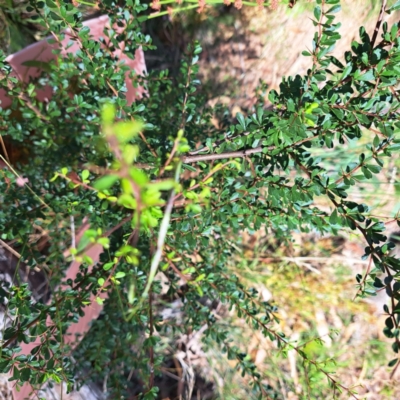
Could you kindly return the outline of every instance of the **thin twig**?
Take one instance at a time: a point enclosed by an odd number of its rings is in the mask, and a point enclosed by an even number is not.
[[[0,245],[6,249],[15,256],[19,259],[21,258],[21,255],[8,245],[3,241],[0,238]]]
[[[153,156],[157,158],[158,156],[154,149],[151,146],[146,139],[145,135],[140,130],[139,135],[143,141],[146,145],[149,150],[152,154]]]
[[[153,281],[157,272],[160,261],[162,256],[162,252],[169,225],[173,207],[175,194],[175,189],[172,189],[164,212],[164,216],[162,220],[158,236],[157,244],[157,248],[154,256],[151,263],[149,277],[145,288],[142,297],[146,297],[151,287]],[[179,162],[175,172],[175,181],[178,182],[180,174],[181,166],[181,162]]]
[[[392,380],[400,364],[400,358],[397,362],[390,375],[390,379]]]
[[[385,10],[386,8],[387,0],[383,0],[382,3],[381,10],[374,30],[373,35],[371,42],[371,51],[373,50],[377,37],[379,31],[384,15]]]
[[[3,138],[1,134],[0,135],[0,142],[2,150],[5,156],[5,157],[10,164],[11,164],[8,154]]]
[[[182,162],[186,164],[195,163],[201,161],[209,161],[230,158],[241,158],[248,157],[249,155],[258,153],[262,152],[265,147],[261,146],[255,148],[232,152],[229,152],[217,154],[208,154],[202,155],[186,156],[182,158]],[[273,150],[276,146],[271,146],[266,148],[269,150]]]
[[[149,377],[149,390],[153,389],[154,383],[154,349],[152,344],[149,349],[150,376]],[[149,321],[150,339],[153,335],[153,328],[154,330],[153,323],[152,302],[152,294],[150,291],[149,296]]]
[[[0,239],[0,246],[4,247],[7,250],[20,260],[23,257],[20,254],[6,243]],[[37,267],[32,268],[37,272],[40,272],[40,269]]]
[[[35,193],[31,187],[25,182],[22,184],[38,199],[40,203],[48,208],[53,211],[51,207],[43,201],[41,197]],[[3,161],[11,171],[17,178],[21,178],[21,177],[7,161],[0,153],[0,159],[3,160]]]
[[[278,146],[259,146],[254,148],[237,151],[231,152],[227,152],[218,154],[214,154],[194,155],[185,156],[181,158],[183,163],[188,164],[197,162],[202,161],[210,161],[229,158],[246,158],[250,155],[260,153],[266,150],[269,151],[275,150]],[[315,139],[319,136],[315,135],[298,141],[288,146],[283,147],[281,151],[297,146]],[[195,154],[193,152],[188,154]]]
[[[296,262],[313,261],[330,263],[337,262],[351,262],[366,265],[368,264],[368,261],[354,258],[342,257],[269,257],[265,258],[260,258],[261,261],[266,262],[270,262],[289,261]]]
[[[74,217],[71,213],[70,218],[71,236],[71,248],[75,249],[76,247],[76,243],[75,228],[75,224]],[[72,260],[75,260],[74,255],[72,255]]]

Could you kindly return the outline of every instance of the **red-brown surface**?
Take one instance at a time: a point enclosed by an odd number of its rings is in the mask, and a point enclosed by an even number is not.
[[[22,63],[33,60],[44,62],[48,62],[56,57],[51,51],[57,47],[57,44],[50,44],[45,40],[30,46],[15,54],[9,56],[7,59],[17,77],[24,82],[28,82],[30,78],[38,76],[40,72],[39,68],[23,66]],[[64,339],[64,344],[72,344],[72,348],[77,345],[76,336],[78,333],[82,338],[89,329],[91,321],[95,319],[99,316],[102,307],[95,302],[95,296],[91,297],[92,302],[84,309],[85,315],[76,323],[71,325]],[[143,74],[146,70],[144,55],[141,49],[137,50],[134,61],[122,53],[122,49],[117,49],[114,54],[116,56],[138,74]],[[95,40],[104,37],[103,30],[108,24],[108,16],[104,16],[84,22],[84,25],[89,27],[91,35]],[[132,82],[127,73],[126,80],[127,92],[126,96],[128,103],[132,103],[135,99],[141,96],[143,92],[143,88],[134,88]],[[30,385],[26,383],[18,393],[14,388],[13,393],[14,400],[21,400],[33,397],[30,393],[32,389]],[[65,50],[66,45],[70,40],[70,36],[67,31],[66,37],[62,42],[63,50],[63,54],[76,52],[79,48],[79,44],[75,42],[72,46]],[[97,263],[102,250],[101,246],[94,246],[86,253]],[[65,279],[71,278],[73,281],[79,269],[79,263],[73,262],[67,272]],[[38,92],[37,96],[40,101],[45,101],[51,97],[51,88],[46,88]],[[5,91],[0,89],[0,99],[2,108],[6,108],[11,105],[11,101],[7,96]],[[21,343],[22,354],[29,354],[30,350],[39,343],[31,343],[27,344]],[[77,240],[89,226],[86,224],[81,227],[77,236]],[[0,168],[5,166],[0,160]],[[115,29],[121,31],[123,28]],[[101,296],[106,297],[106,293]],[[49,319],[48,324],[52,323]]]
[[[40,70],[35,67],[30,67],[22,65],[25,61],[39,61],[45,63],[55,59],[55,55],[51,51],[58,48],[58,44],[49,44],[46,39],[29,46],[15,54],[8,56],[6,60],[11,66],[16,76],[21,80],[27,82],[32,77],[36,77],[40,74]],[[115,51],[113,56],[116,56],[133,70],[140,74],[146,71],[146,66],[142,49],[136,51],[135,59],[133,60],[122,53],[123,48]],[[89,27],[93,39],[98,39],[105,36],[103,30],[108,24],[108,16],[102,16],[82,23]],[[126,80],[127,92],[126,96],[128,103],[132,103],[135,99],[143,93],[143,88],[133,88],[132,81],[127,75]],[[79,48],[79,44],[75,41],[73,45],[66,50],[67,44],[71,40],[71,36],[67,30],[65,38],[62,42],[63,49],[62,54],[75,53]],[[4,90],[0,89],[1,108],[6,108],[11,105],[11,101]],[[37,98],[41,101],[51,97],[51,89],[47,88],[43,90],[38,90]],[[123,28],[116,28],[116,31],[121,31]]]
[[[87,306],[83,309],[85,314],[77,323],[71,325],[64,337],[63,341],[65,345],[71,345],[73,349],[79,342],[90,328],[91,321],[97,319],[102,309],[102,308],[96,301],[95,296],[91,295],[91,304]],[[36,398],[36,396],[30,397],[30,392],[32,392],[32,388],[29,384],[25,384],[18,393],[14,388],[13,390],[13,396],[14,400],[21,400],[29,398]],[[85,253],[94,260],[94,262],[98,261],[103,248],[98,245],[94,245]],[[70,279],[74,280],[79,270],[80,263],[74,261],[66,273],[65,280]],[[29,354],[33,348],[40,344],[40,340],[27,344],[21,342],[21,354]],[[79,241],[85,231],[90,227],[86,222],[80,229],[77,235],[77,241]],[[53,326],[53,322],[48,317],[47,324]],[[99,296],[104,299],[107,297],[107,293],[103,293]],[[87,273],[90,273],[92,266],[90,266]],[[76,338],[78,334],[80,338]]]

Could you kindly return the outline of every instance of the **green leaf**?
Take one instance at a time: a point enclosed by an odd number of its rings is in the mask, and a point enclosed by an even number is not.
[[[18,380],[20,377],[20,370],[18,368],[14,366],[13,371],[13,373],[12,378],[9,378],[9,381]]]
[[[340,80],[343,80],[351,73],[353,66],[350,62],[349,64],[347,64],[342,73],[342,76],[341,74]]]
[[[118,204],[119,204],[129,209],[136,209],[137,205],[137,203],[135,199],[129,194],[123,194],[119,196],[118,200]]]
[[[81,176],[83,181],[86,181],[88,178],[90,174],[91,173],[87,170],[83,170],[85,171],[82,171]]]
[[[370,70],[369,70],[365,73],[357,78],[358,81],[373,81],[375,79],[374,72],[371,68]]]
[[[317,21],[320,21],[321,15],[322,11],[321,13],[321,8],[320,6],[316,6],[314,9],[314,15]]]
[[[361,169],[366,179],[371,179],[372,177],[372,175],[368,168],[364,166],[362,166]]]
[[[115,105],[111,103],[107,103],[105,104],[104,104],[101,110],[101,118],[103,122],[103,124],[109,125],[113,123],[114,121],[116,111],[115,109]]]
[[[400,10],[400,1],[397,1],[396,3],[392,5],[389,9],[388,9],[385,11],[389,14],[394,11]]]
[[[334,6],[327,10],[326,14],[331,14],[339,12],[341,9],[341,5],[339,4]]]
[[[158,182],[152,183],[148,186],[152,189],[155,190],[164,191],[173,189],[176,185],[175,181],[171,179],[170,180],[166,180]]]
[[[237,112],[236,117],[239,123],[244,130],[246,129],[246,124],[244,116],[240,113],[238,113]]]
[[[129,122],[120,122],[114,125],[113,128],[112,133],[115,134],[118,140],[121,144],[127,143],[128,142],[138,135],[138,134],[143,128],[143,123],[139,121],[131,121]]]
[[[104,302],[104,299],[100,298],[101,297],[96,297],[96,302],[100,305],[102,306]]]
[[[87,38],[90,32],[90,28],[87,26],[83,26],[78,32],[78,36],[81,38]]]
[[[51,72],[52,70],[51,63],[49,62],[40,61],[36,60],[28,60],[23,62],[20,64],[27,67],[31,67],[39,69],[47,72]]]
[[[103,270],[107,271],[111,269],[115,264],[114,262],[110,262],[103,265]]]
[[[148,182],[148,178],[146,174],[143,171],[133,167],[129,169],[129,174],[130,176],[137,185],[142,186],[146,185]]]
[[[103,124],[107,124],[108,125],[113,123],[115,117],[116,111],[115,105],[111,103],[107,103],[103,105],[101,113],[102,120]]]
[[[203,280],[205,280],[203,279],[207,276],[206,275],[205,273],[201,274],[195,279],[195,282],[199,282]]]
[[[31,369],[28,367],[20,370],[20,378],[22,382],[28,382],[30,378],[31,374]]]
[[[337,209],[335,209],[331,215],[329,221],[332,225],[334,225],[338,222],[338,218]]]
[[[392,359],[388,364],[389,367],[392,367],[396,365],[399,360],[398,358],[394,358],[396,359]]]
[[[103,191],[108,189],[119,179],[117,175],[106,175],[96,180],[93,185],[94,188],[100,191]]]
[[[370,164],[367,164],[366,166],[372,173],[377,174],[383,169],[379,166]]]
[[[184,169],[186,169],[192,172],[197,172],[197,169],[191,165],[189,164],[183,164],[182,167]]]
[[[126,164],[132,164],[136,159],[139,153],[139,151],[138,146],[134,145],[126,144],[127,145],[123,146],[122,153],[123,160],[124,160]]]

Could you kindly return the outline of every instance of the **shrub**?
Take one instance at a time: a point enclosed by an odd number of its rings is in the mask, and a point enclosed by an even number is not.
[[[293,348],[306,362],[325,374],[334,391],[346,390],[323,365],[312,360],[302,349],[274,328],[276,305],[261,301],[257,291],[243,286],[235,276],[227,274],[226,264],[236,251],[228,239],[246,229],[251,233],[263,229],[267,235],[290,241],[293,230],[333,233],[348,229],[360,232],[366,241],[365,256],[371,263],[364,276],[356,276],[360,298],[385,288],[391,300],[386,308],[385,335],[393,340],[393,351],[399,352],[399,261],[390,254],[394,244],[386,239],[384,222],[371,215],[370,206],[350,200],[352,190],[381,171],[385,157],[397,156],[400,146],[398,132],[400,39],[398,23],[389,28],[385,22],[379,39],[382,12],[372,38],[360,27],[360,42],[354,41],[342,61],[329,54],[340,37],[333,15],[340,9],[339,0],[317,0],[313,22],[316,28],[311,50],[302,53],[313,60],[307,75],[284,79],[279,92],[269,91],[270,109],[260,104],[246,116],[239,114],[230,125],[218,130],[211,122],[216,110],[205,107],[197,78],[200,43],[189,46],[178,78],[169,78],[167,71],[134,77],[135,84],[146,88],[147,94],[131,106],[126,102],[125,68],[82,29],[82,15],[77,7],[67,1],[31,1],[32,17],[59,41],[68,27],[81,48],[76,57],[66,56],[49,65],[33,85],[25,85],[13,78],[4,54],[0,54],[1,87],[8,91],[13,101],[11,108],[0,110],[2,137],[28,149],[30,157],[12,168],[4,153],[1,159],[9,166],[0,172],[1,201],[0,222],[3,242],[12,243],[28,266],[46,272],[51,298],[50,303],[37,302],[25,282],[0,291],[13,322],[4,332],[0,368],[1,372],[11,371],[18,385],[28,381],[35,389],[48,380],[73,384],[75,368],[69,356],[70,347],[62,338],[70,324],[77,321],[93,297],[105,309],[74,355],[78,365],[93,368],[100,380],[107,376],[112,398],[133,395],[134,385],[121,378],[139,370],[143,399],[157,398],[155,381],[165,355],[163,339],[204,328],[204,341],[215,341],[252,381],[259,398],[265,398],[268,390],[251,360],[230,339],[230,331],[216,320],[214,310],[201,299],[219,300],[230,307],[254,329],[259,330],[285,352]],[[103,14],[108,14],[112,23],[125,28],[119,35],[112,30],[103,32],[111,41],[108,51],[118,50],[124,41],[124,52],[133,58],[136,48],[151,48],[151,39],[142,33],[141,22],[148,18],[147,5],[132,0],[116,3],[108,0],[97,4]],[[351,141],[359,141],[365,150],[342,170],[328,171],[312,150],[323,147],[327,152]],[[182,299],[182,322],[163,323],[158,311],[164,295]],[[47,103],[39,102],[34,95],[37,87],[49,85],[54,95]],[[79,273],[59,286],[72,260],[80,263]],[[19,343],[40,342],[28,355],[19,355]],[[86,254],[95,244],[104,247],[98,263]],[[75,229],[87,220],[90,224],[78,244],[75,240]],[[329,199],[331,211],[321,210],[314,200],[321,195]],[[49,237],[44,249],[35,239],[38,229]],[[160,270],[167,281],[167,293],[158,277]],[[72,82],[75,95],[69,97],[67,89]],[[397,357],[389,365],[398,367]],[[400,8],[397,4],[387,12]]]

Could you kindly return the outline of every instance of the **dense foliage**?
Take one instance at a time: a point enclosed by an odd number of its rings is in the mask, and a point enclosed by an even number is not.
[[[311,49],[302,53],[313,60],[306,76],[289,77],[281,83],[279,92],[269,91],[270,108],[263,101],[246,116],[237,114],[235,123],[224,120],[217,129],[211,118],[222,110],[207,108],[199,90],[197,62],[202,51],[199,42],[189,47],[178,77],[171,79],[166,71],[135,78],[136,84],[146,87],[147,94],[129,107],[125,99],[125,68],[82,29],[81,12],[71,2],[31,1],[30,11],[47,32],[59,41],[68,27],[82,50],[47,66],[41,77],[27,86],[13,78],[4,54],[0,54],[1,87],[6,89],[14,101],[10,109],[0,109],[0,134],[29,152],[29,158],[11,168],[5,154],[1,158],[10,167],[0,171],[0,238],[18,249],[23,262],[46,273],[52,301],[35,300],[26,283],[0,288],[0,295],[14,321],[4,332],[1,355],[0,371],[11,371],[16,382],[28,382],[37,387],[49,380],[72,383],[80,370],[91,367],[100,381],[107,376],[110,398],[137,395],[139,386],[145,399],[157,398],[156,379],[166,354],[166,338],[202,329],[205,343],[217,342],[252,380],[255,394],[261,398],[271,395],[250,358],[231,342],[229,329],[217,321],[211,302],[217,299],[235,310],[254,329],[260,330],[284,352],[294,348],[307,364],[322,371],[332,385],[332,393],[346,389],[320,364],[307,357],[301,348],[273,328],[276,306],[263,301],[255,289],[244,287],[235,276],[227,274],[226,264],[236,251],[229,239],[247,229],[250,233],[262,229],[280,239],[290,241],[293,230],[335,233],[342,229],[358,230],[366,240],[365,257],[372,261],[365,275],[356,277],[360,296],[372,295],[383,288],[389,296],[384,333],[393,340],[394,353],[399,351],[400,263],[390,252],[395,245],[386,239],[384,223],[371,215],[370,207],[347,199],[352,188],[380,173],[385,158],[399,155],[399,80],[400,44],[399,25],[382,24],[382,33],[379,38],[380,19],[372,38],[360,27],[360,38],[340,61],[329,54],[340,37],[334,15],[340,8],[339,0],[318,0],[314,13],[316,30]],[[141,23],[148,17],[146,5],[132,0],[117,3],[109,0],[99,3],[101,13],[108,14],[112,22],[125,27],[122,34],[104,31],[114,49],[125,43],[124,51],[132,56],[139,45],[145,50],[151,47],[150,38],[142,33]],[[69,325],[78,319],[93,293],[105,310],[74,354],[74,364],[61,337]],[[342,170],[326,170],[312,151],[323,147],[327,151],[357,140],[366,149]],[[159,310],[165,299],[181,298],[182,319],[163,321]],[[77,278],[60,285],[63,275],[73,259],[82,262]],[[37,102],[35,95],[38,86],[51,86],[55,93],[48,103]],[[89,269],[93,261],[85,253],[95,243],[105,247],[99,262]],[[79,243],[75,244],[72,224],[78,228],[86,217],[91,225]],[[18,343],[38,340],[42,343],[28,355],[19,355]],[[314,201],[322,195],[330,201],[331,212],[320,209]],[[37,231],[49,233],[46,248],[38,246]],[[137,373],[137,380],[121,379]],[[160,270],[167,283],[158,280]],[[100,296],[108,291],[108,300]],[[397,367],[397,357],[390,364]],[[74,95],[69,97],[72,83]]]

